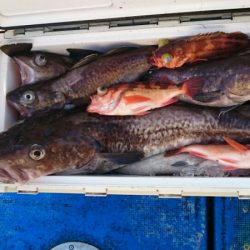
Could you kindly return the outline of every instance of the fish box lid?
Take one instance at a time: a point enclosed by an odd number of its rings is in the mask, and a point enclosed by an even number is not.
[[[2,0],[0,7],[0,28],[5,29],[15,27],[34,25],[71,22],[82,21],[120,18],[129,17],[168,14],[195,12],[219,10],[245,9],[250,7],[250,0],[190,0],[186,1],[180,0],[127,0],[71,0],[56,1],[46,0],[41,1],[27,0],[12,0],[4,1]]]

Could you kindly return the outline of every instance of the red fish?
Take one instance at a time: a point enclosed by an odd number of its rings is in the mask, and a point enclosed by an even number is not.
[[[240,168],[241,169],[246,169],[250,168],[250,145],[243,145],[227,137],[224,137],[224,140],[229,144],[225,145],[200,145],[198,144],[194,145],[190,145],[174,151],[167,152],[166,155],[167,156],[183,153],[188,153],[194,156],[205,159],[212,160],[217,162],[221,165],[223,165],[225,170],[232,170]]]
[[[169,105],[177,101],[176,97],[179,95],[194,96],[200,89],[200,82],[199,77],[183,83],[179,85],[177,85],[170,83],[149,83],[147,84],[139,82],[137,83],[125,83],[114,86],[107,89],[101,89],[97,95],[92,96],[91,103],[88,108],[88,112],[98,113],[104,115],[118,115],[122,116],[129,115],[143,115],[147,114],[150,110],[161,107]]]
[[[215,32],[213,33],[203,34],[190,37],[182,39],[175,40],[170,42],[154,51],[150,59],[151,64],[161,68],[163,67],[170,68],[176,68],[180,67],[185,64],[188,64],[200,61],[206,61],[210,59],[214,59],[223,58],[238,52],[248,49],[250,46],[250,42],[249,38],[246,34],[239,32],[228,33],[222,32]]]

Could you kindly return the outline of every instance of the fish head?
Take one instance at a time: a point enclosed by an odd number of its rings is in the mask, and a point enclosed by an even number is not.
[[[111,113],[118,105],[122,97],[122,90],[117,88],[116,86],[115,86],[108,89],[103,87],[104,88],[98,88],[97,93],[97,94],[92,96],[91,98],[91,102],[87,109],[88,112],[101,114],[105,114],[107,115]]]
[[[69,57],[57,54],[43,52],[37,51],[32,51],[16,55],[12,57],[19,67],[21,77],[22,85],[31,84],[39,81],[43,81],[51,79],[61,75],[71,68],[73,65],[73,60]]]
[[[174,68],[181,67],[188,59],[185,55],[183,50],[180,46],[180,48],[176,47],[174,42],[170,42],[170,43],[166,45],[161,47],[155,51],[153,53],[149,60],[151,64],[160,68],[164,68],[162,67],[169,68]]]
[[[250,82],[249,73],[240,75],[237,75],[234,77],[236,78],[232,80],[234,81],[228,81],[225,87],[225,91],[227,95],[229,98],[230,99],[236,102],[242,103],[250,100]]]
[[[89,138],[72,130],[70,132],[68,127],[58,128],[56,124],[55,127],[50,127],[49,122],[46,126],[42,120],[40,125],[38,120],[34,122],[29,124],[25,122],[21,124],[22,128],[21,130],[18,124],[12,129],[5,133],[0,135],[0,182],[11,183],[24,183],[38,177],[71,169],[76,169],[84,166],[95,156],[95,150],[92,143]]]
[[[65,103],[65,98],[64,94],[59,91],[50,91],[46,86],[46,82],[41,82],[33,85],[29,85],[23,86],[12,91],[7,94],[7,102],[14,108],[19,112],[22,117],[29,117],[34,113],[38,111],[52,109],[59,109],[63,107]]]

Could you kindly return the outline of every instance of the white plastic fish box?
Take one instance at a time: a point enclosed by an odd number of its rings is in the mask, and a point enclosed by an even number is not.
[[[191,0],[187,1],[175,0],[97,0],[93,1],[81,0],[47,1],[19,0],[1,1],[0,6],[0,26],[2,30],[0,44],[27,42],[33,43],[33,49],[62,53],[66,53],[66,48],[79,48],[94,49],[105,51],[122,45],[147,44],[156,44],[159,38],[173,38],[210,32],[221,31],[229,32],[240,31],[250,34],[250,5],[250,0]],[[157,195],[161,197],[203,196],[234,196],[242,198],[250,198],[250,178],[217,177],[147,177],[125,176],[45,176],[24,185],[0,184],[0,192],[36,193],[41,192],[80,193],[88,195],[126,194],[135,195]],[[0,57],[0,130],[3,131],[9,128],[16,119],[15,113],[6,103],[6,93],[18,86],[20,79],[16,66],[9,57],[1,52]]]

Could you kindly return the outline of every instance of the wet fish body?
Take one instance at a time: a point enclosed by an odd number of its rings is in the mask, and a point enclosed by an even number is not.
[[[223,168],[226,169],[238,169],[236,168],[245,169],[250,169],[250,145],[242,145],[229,138],[225,138],[229,145],[198,145],[200,144],[186,146],[180,149],[176,150],[174,154],[187,153],[201,158],[215,161],[219,164],[226,167]]]
[[[88,112],[96,113],[104,115],[143,115],[147,114],[151,110],[157,108],[166,106],[171,104],[177,101],[176,97],[182,94],[190,96],[194,95],[195,93],[199,91],[200,86],[199,82],[193,81],[187,81],[182,84],[178,85],[165,82],[166,83],[153,83],[155,82],[147,83],[140,82],[136,83],[128,83],[116,85],[109,88],[91,97],[91,102],[88,108]]]
[[[83,169],[87,173],[102,172],[102,163],[106,172],[112,170],[112,166],[123,165],[138,161],[143,157],[147,157],[192,144],[221,143],[224,135],[240,141],[250,140],[250,126],[249,119],[232,111],[218,119],[218,109],[205,109],[193,106],[172,105],[166,108],[159,109],[145,116],[108,117],[100,116],[90,116],[85,113],[56,113],[52,115],[32,117],[8,130],[0,135],[0,181],[5,182],[26,182],[39,176],[51,174],[68,170]],[[94,162],[100,162],[96,165],[92,164]]]
[[[160,83],[169,81],[176,84],[179,84],[184,81],[189,80],[199,79],[202,85],[199,93],[191,98],[186,96],[180,96],[179,100],[190,102],[199,105],[221,107],[227,107],[241,104],[249,100],[250,100],[250,53],[245,53],[247,54],[238,55],[228,58],[201,64],[187,66],[177,69],[164,69],[151,71],[151,73],[146,76],[146,80],[158,82]]]
[[[228,176],[228,172],[227,172],[217,163],[213,161],[205,160],[188,154],[183,153],[177,155],[166,157],[162,154],[152,156],[139,161],[117,169],[112,171],[112,174],[132,175],[143,176],[157,176],[161,175],[174,176],[210,176],[208,177]]]
[[[101,56],[88,63],[84,62],[81,67],[81,63],[76,67],[65,75],[54,81],[50,81],[44,84],[39,83],[17,89],[11,92],[7,95],[7,99],[11,105],[19,111],[22,116],[28,116],[37,111],[46,109],[61,108],[66,104],[80,100],[88,103],[90,95],[95,94],[98,87],[106,86],[107,87],[122,82],[129,82],[137,80],[140,76],[146,72],[151,66],[148,62],[148,59],[155,47],[153,46],[148,46],[146,47],[138,48],[123,52],[110,54],[105,56]],[[25,100],[32,94],[32,100]]]
[[[206,61],[212,59],[217,59],[227,57],[235,53],[249,49],[250,45],[250,41],[247,35],[243,33],[239,32],[228,33],[222,32],[215,32],[213,33],[203,34],[181,39],[177,39],[166,44],[155,51],[150,59],[151,63],[157,67],[176,68],[180,67],[185,64],[190,64],[195,62],[199,62]]]

